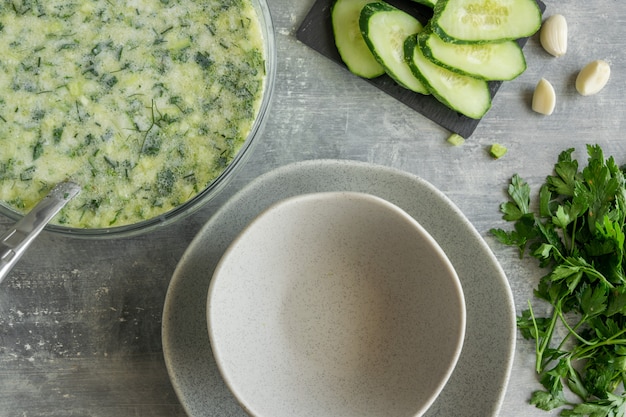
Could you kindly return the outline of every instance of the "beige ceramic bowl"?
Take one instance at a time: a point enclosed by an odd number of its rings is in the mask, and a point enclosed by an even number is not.
[[[224,380],[243,408],[254,417],[405,417],[422,415],[436,398],[451,374],[461,351],[465,328],[465,305],[461,286],[453,267],[440,247],[416,221],[395,205],[368,194],[345,192],[328,192],[303,195],[277,203],[258,216],[229,247],[215,270],[208,294],[208,328],[214,356]]]

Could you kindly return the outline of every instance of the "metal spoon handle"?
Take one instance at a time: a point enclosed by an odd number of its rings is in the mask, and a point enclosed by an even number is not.
[[[0,283],[1,283],[26,250],[31,243],[39,234],[45,226],[67,203],[70,200],[80,192],[81,186],[71,182],[63,182],[54,187],[43,199],[10,230],[0,238]]]

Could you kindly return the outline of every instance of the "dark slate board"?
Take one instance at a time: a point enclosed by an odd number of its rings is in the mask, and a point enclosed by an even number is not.
[[[366,80],[406,105],[445,128],[466,138],[470,137],[481,120],[471,119],[448,108],[439,102],[432,96],[418,94],[399,86],[389,77],[384,75],[374,79]],[[335,46],[330,15],[330,10],[334,0],[317,0],[301,24],[297,32],[297,39],[328,58],[345,67]],[[413,15],[424,24],[432,17],[432,9],[410,0],[385,0],[389,3]],[[490,82],[489,85],[493,98],[503,82]],[[545,4],[540,0],[536,0],[542,12],[545,12]],[[520,45],[524,46],[528,39],[519,39]]]

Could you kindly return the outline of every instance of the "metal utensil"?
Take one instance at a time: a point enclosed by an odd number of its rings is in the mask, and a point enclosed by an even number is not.
[[[1,283],[32,242],[39,234],[50,220],[74,197],[80,192],[81,186],[69,181],[57,185],[28,213],[10,230],[0,238],[0,283]]]

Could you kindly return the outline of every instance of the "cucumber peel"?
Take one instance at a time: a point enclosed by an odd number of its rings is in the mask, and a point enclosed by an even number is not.
[[[359,19],[362,8],[374,0],[336,0],[331,9],[331,18],[335,44],[342,60],[350,71],[356,75],[369,79],[383,75],[386,72],[384,68],[376,59],[365,42],[361,33],[359,25]]]
[[[404,41],[410,35],[415,34],[423,30],[422,24],[413,16],[384,2],[375,2],[365,5],[361,12],[359,22],[361,32],[366,43],[379,63],[384,67],[386,73],[400,85],[408,89],[421,94],[429,94],[428,90],[423,84],[420,79],[415,76],[409,67],[404,56]]]
[[[431,8],[434,8],[438,0],[411,0],[414,1],[414,2],[422,4]]]

